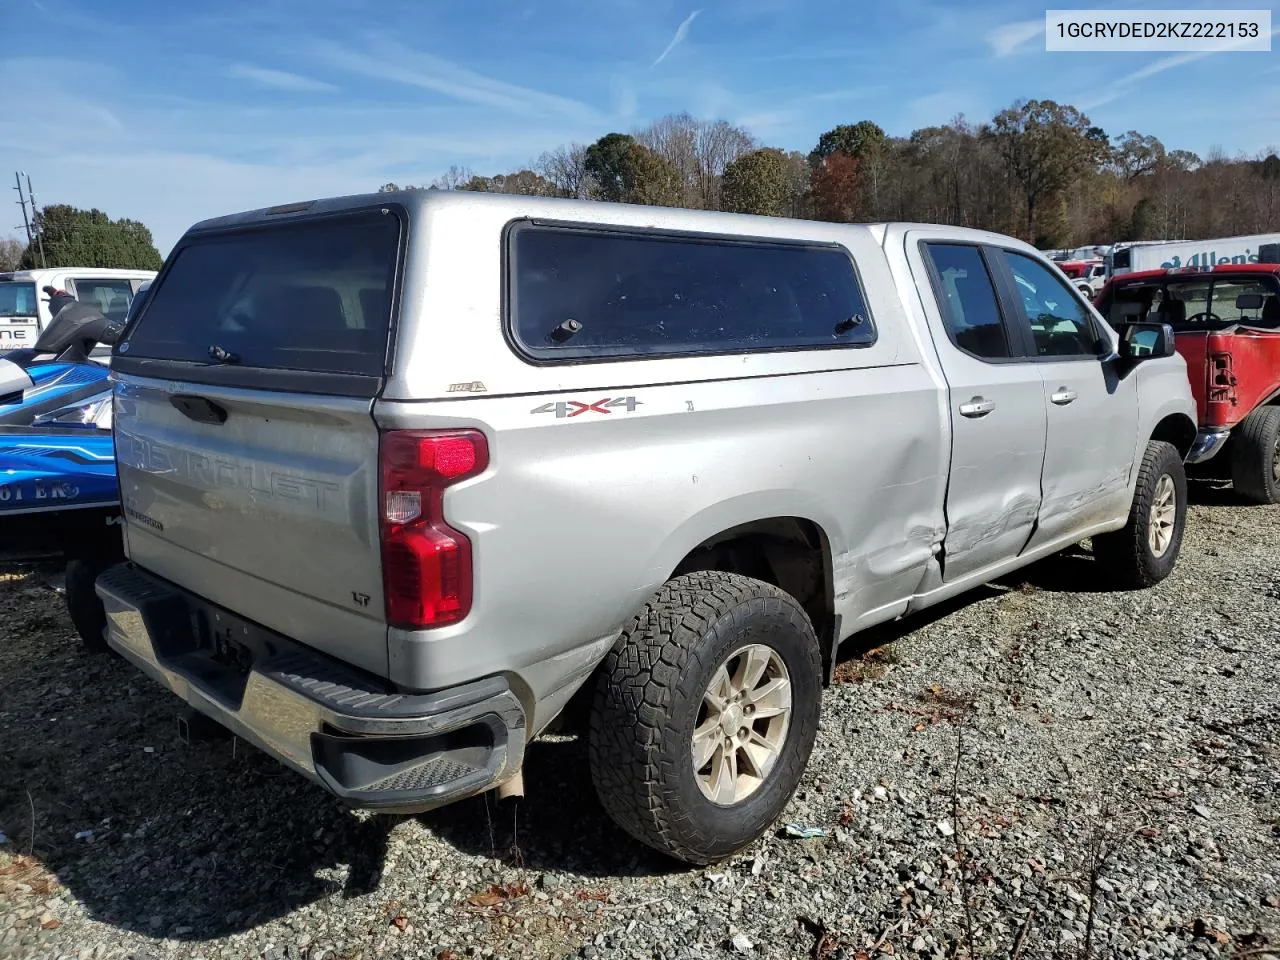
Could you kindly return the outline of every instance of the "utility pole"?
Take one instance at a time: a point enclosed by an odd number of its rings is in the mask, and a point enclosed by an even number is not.
[[[15,189],[19,194],[19,203],[22,209],[24,224],[29,247],[33,241],[30,219],[28,217],[25,197],[22,190],[21,173],[15,171],[15,181],[17,185]]]
[[[30,202],[32,211],[32,221],[36,228],[35,232],[37,247],[40,257],[42,268],[47,268],[47,263],[43,246],[43,231],[40,224],[37,222],[38,208],[37,202],[33,191],[29,174],[25,174],[27,183],[27,196]]]
[[[48,267],[43,246],[42,234],[38,220],[38,209],[32,188],[29,175],[22,172],[15,172],[16,189],[19,194],[19,203],[22,208],[24,223],[28,241],[28,249],[34,243],[39,255],[41,267]],[[23,177],[26,177],[26,191],[24,196],[23,187]],[[27,209],[28,201],[31,209],[29,218]]]

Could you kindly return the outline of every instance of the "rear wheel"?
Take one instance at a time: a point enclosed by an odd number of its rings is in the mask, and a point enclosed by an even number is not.
[[[799,784],[813,746],[821,703],[821,666],[816,637],[807,615],[793,597],[766,583],[728,572],[698,572],[670,580],[639,614],[604,661],[593,701],[589,739],[592,777],[603,806],[614,820],[636,839],[675,858],[697,864],[713,863],[732,855],[759,838],[777,818]]]
[[[123,543],[119,526],[112,522],[116,519],[114,515],[108,515],[97,519],[103,526],[95,528],[90,517],[76,523],[76,538],[73,549],[68,549],[68,560],[64,574],[65,600],[68,612],[85,649],[93,653],[112,652],[106,641],[107,622],[104,606],[95,589],[96,579],[106,568],[123,559]]]
[[[64,579],[67,610],[85,649],[95,653],[109,652],[110,648],[106,641],[107,622],[104,607],[94,588],[96,578],[105,566],[90,559],[76,558],[67,563]]]
[[[1232,483],[1238,493],[1257,503],[1270,504],[1280,502],[1280,407],[1261,407],[1251,412],[1233,432],[1231,456]]]
[[[1182,541],[1186,510],[1186,482],[1183,461],[1176,448],[1164,441],[1150,441],[1142,461],[1127,525],[1123,529],[1093,537],[1094,555],[1110,579],[1122,586],[1135,589],[1152,586],[1167,577],[1175,565]]]

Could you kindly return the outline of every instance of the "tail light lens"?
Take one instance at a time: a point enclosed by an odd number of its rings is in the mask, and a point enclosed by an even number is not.
[[[448,525],[443,514],[444,491],[450,486],[484,471],[488,465],[488,447],[484,435],[477,431],[401,431],[383,432],[380,447],[382,561],[386,616],[390,625],[407,629],[426,629],[460,621],[471,611],[473,578],[471,543],[466,536]]]
[[[1236,388],[1238,379],[1234,376],[1231,353],[1215,352],[1208,355],[1208,374],[1207,397],[1209,401],[1235,404],[1237,400]]]

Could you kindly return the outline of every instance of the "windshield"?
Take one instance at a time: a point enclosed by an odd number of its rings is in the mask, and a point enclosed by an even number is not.
[[[1280,329],[1280,295],[1272,278],[1201,277],[1187,280],[1158,280],[1119,286],[1114,292],[1111,302],[1105,306],[1105,312],[1113,326],[1138,321],[1167,323],[1177,332],[1210,332],[1240,325],[1269,329]]]
[[[0,282],[0,317],[8,318],[19,317],[35,317],[37,313],[36,287],[34,283],[12,282]]]

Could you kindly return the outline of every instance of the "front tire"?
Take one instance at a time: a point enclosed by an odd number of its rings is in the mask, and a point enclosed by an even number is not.
[[[816,637],[807,615],[794,598],[770,584],[726,572],[696,572],[670,580],[641,610],[601,665],[590,719],[589,752],[592,778],[603,807],[622,828],[641,842],[675,858],[698,865],[718,862],[749,846],[771,826],[795,792],[812,751],[821,705],[821,664]]]
[[[1152,586],[1166,578],[1173,569],[1180,550],[1185,525],[1187,490],[1183,460],[1175,447],[1164,441],[1150,441],[1142,460],[1127,525],[1123,529],[1093,537],[1094,555],[1113,583],[1129,589],[1138,589]]]
[[[1232,484],[1238,493],[1257,503],[1264,504],[1280,503],[1280,407],[1261,407],[1251,412],[1237,427],[1232,438],[1231,463]]]

